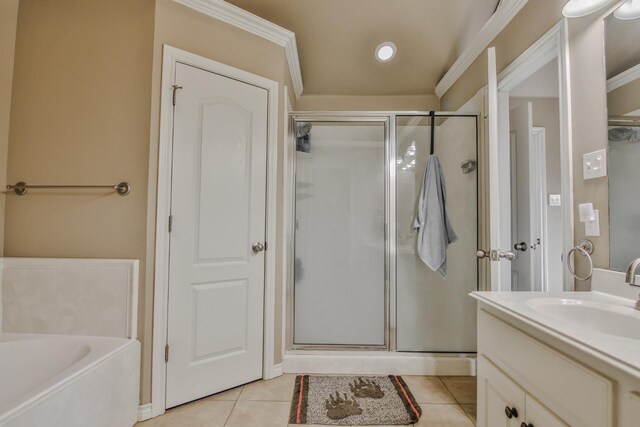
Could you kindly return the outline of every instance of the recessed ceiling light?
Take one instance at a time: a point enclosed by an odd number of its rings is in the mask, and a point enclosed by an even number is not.
[[[615,17],[621,20],[631,20],[640,18],[640,0],[629,0],[613,13]]]
[[[392,42],[382,42],[375,50],[375,58],[380,62],[388,62],[392,60],[395,55],[397,50],[396,45]]]
[[[562,12],[565,17],[572,18],[577,18],[585,16],[595,12],[603,8],[609,4],[613,2],[613,0],[569,0],[567,4],[564,7]]]

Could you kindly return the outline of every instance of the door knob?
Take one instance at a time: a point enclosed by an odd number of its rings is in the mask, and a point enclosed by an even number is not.
[[[514,249],[518,251],[526,252],[528,247],[528,245],[526,242],[522,242],[514,245]]]
[[[518,412],[516,408],[515,407],[511,408],[507,406],[506,408],[505,406],[505,413],[507,417],[507,418],[511,419],[515,417],[516,419],[518,416]]]
[[[516,257],[515,253],[509,251],[505,252],[500,251],[499,253],[499,257],[503,259],[505,259],[509,261],[513,261]]]
[[[489,252],[484,250],[479,250],[481,249],[477,250],[476,254],[475,254],[478,259],[481,259],[489,257]]]
[[[263,244],[259,242],[255,242],[257,243],[252,244],[252,249],[254,253],[258,253],[263,251],[265,248]]]

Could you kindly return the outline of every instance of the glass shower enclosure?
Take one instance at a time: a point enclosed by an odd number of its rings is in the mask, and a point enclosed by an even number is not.
[[[351,113],[292,113],[290,122],[291,148],[294,166],[292,229],[289,292],[290,331],[288,349],[347,349],[416,352],[475,352],[475,302],[467,294],[478,288],[478,265],[475,255],[478,233],[477,164],[478,142],[478,116],[438,112],[433,119],[428,113]],[[449,246],[447,253],[447,277],[430,270],[417,253],[417,232],[413,227],[427,159],[430,153],[432,124],[434,128],[434,150],[441,163],[446,185],[448,212],[458,239]]]

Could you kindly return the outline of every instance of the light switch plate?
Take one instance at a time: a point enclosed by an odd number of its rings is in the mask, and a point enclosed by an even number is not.
[[[599,210],[595,209],[593,210],[594,216],[594,220],[585,222],[585,235],[591,237],[595,237],[600,236],[599,217]]]
[[[560,206],[562,205],[562,201],[561,194],[549,194],[548,197],[549,198],[548,202],[549,206]]]
[[[606,149],[602,150],[589,153],[583,155],[583,176],[585,180],[603,177],[607,176],[607,153]]]

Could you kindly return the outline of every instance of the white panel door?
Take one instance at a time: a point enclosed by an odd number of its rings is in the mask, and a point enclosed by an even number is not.
[[[169,291],[168,308],[168,346],[166,404],[168,408],[255,380],[262,377],[264,267],[264,252],[256,245],[257,252],[251,248],[254,243],[264,244],[265,232],[266,153],[267,143],[267,91],[263,89],[187,65],[177,63],[175,84],[182,87],[177,93],[174,117],[172,187]]]
[[[532,141],[533,122],[532,103],[528,102],[510,111],[511,159],[512,221],[512,233],[511,244],[517,257],[512,263],[512,291],[530,291],[535,290],[532,263],[533,258],[532,239],[531,228],[533,223],[532,212],[531,174],[530,165],[531,161],[530,156]]]

